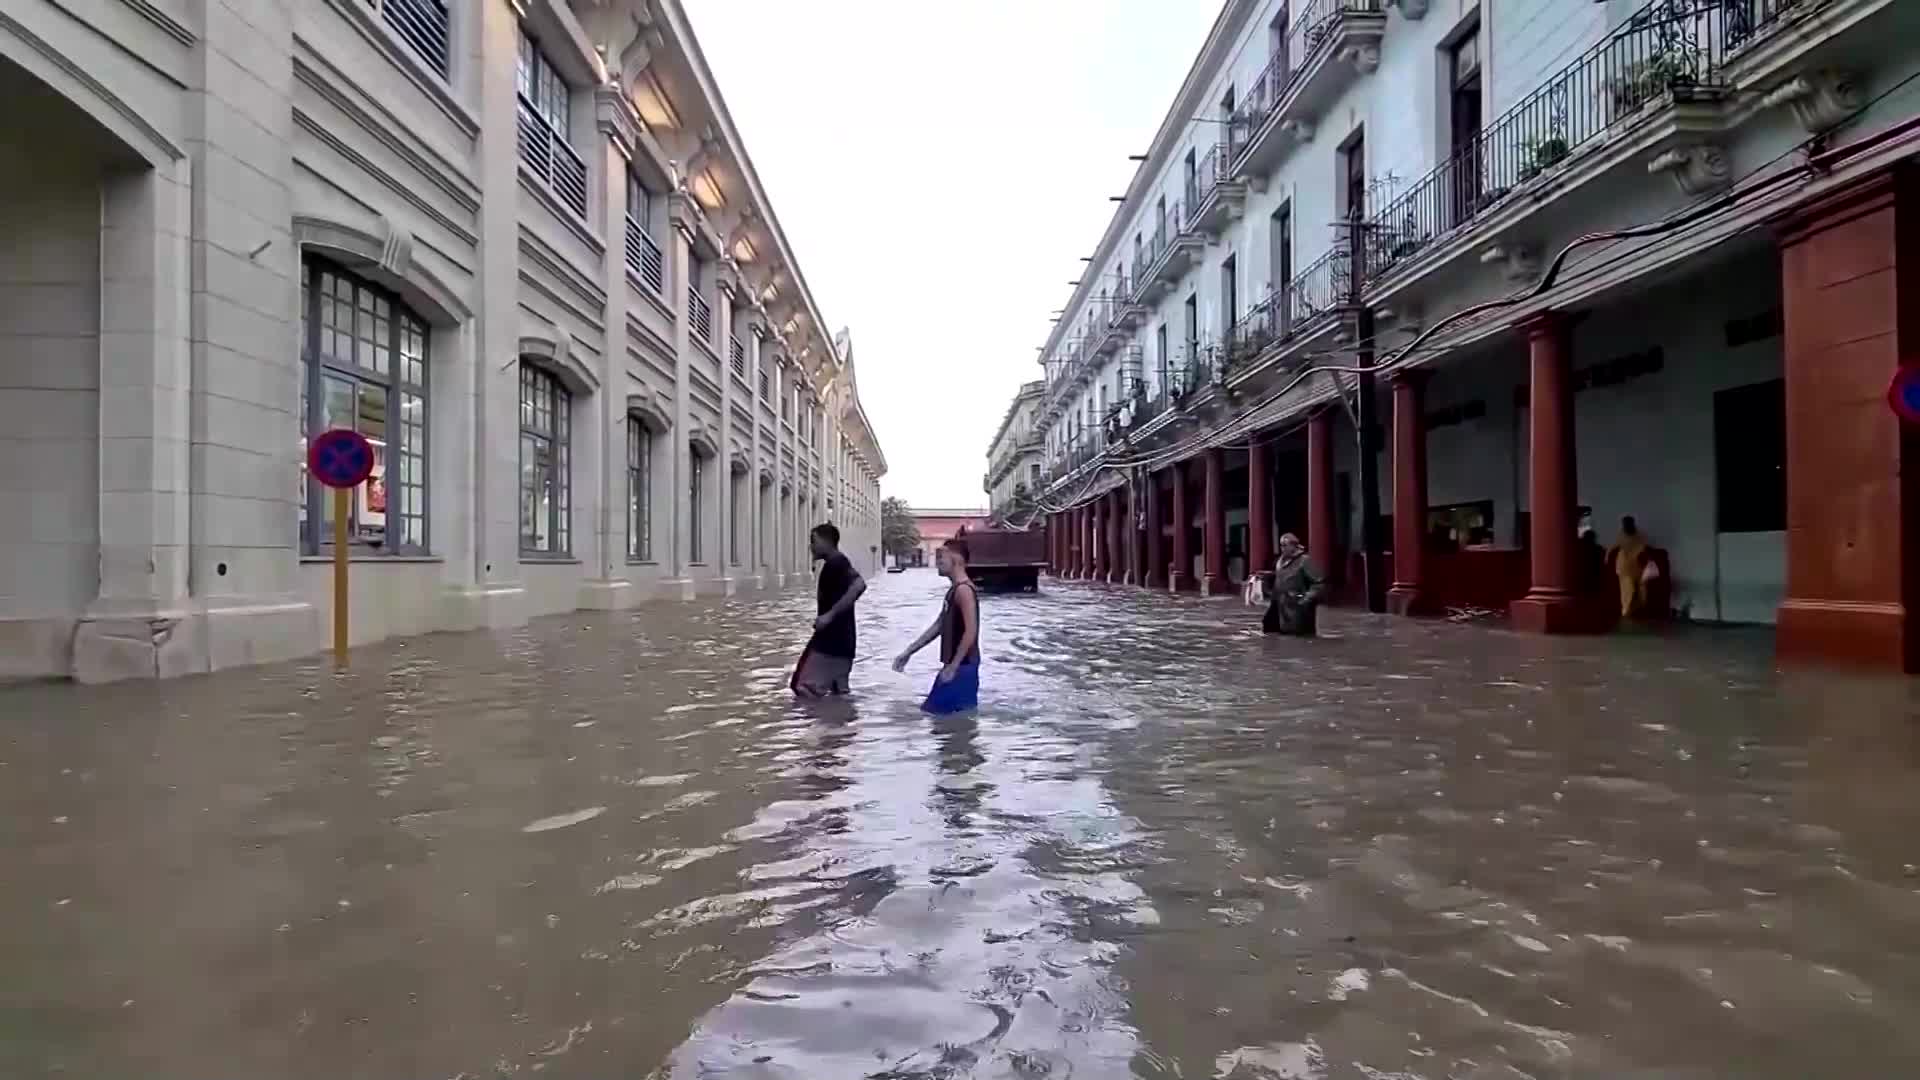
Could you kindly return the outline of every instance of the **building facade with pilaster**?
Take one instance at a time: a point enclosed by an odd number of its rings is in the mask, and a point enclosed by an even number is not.
[[[678,0],[117,0],[82,6],[23,0],[0,9],[0,80],[13,104],[0,124],[4,270],[0,272],[0,485],[18,509],[0,529],[0,677],[69,676],[89,681],[182,674],[306,655],[329,641],[334,502],[304,474],[306,439],[327,428],[354,428],[376,447],[375,474],[350,497],[351,641],[517,624],[536,616],[795,585],[810,579],[809,526],[833,520],[857,566],[877,568],[882,455],[857,397],[851,336],[834,333],[814,301]]]
[[[1040,498],[1057,570],[1070,576],[1220,594],[1272,563],[1279,533],[1299,533],[1349,603],[1413,614],[1463,610],[1507,613],[1517,628],[1550,632],[1605,629],[1619,620],[1622,599],[1585,522],[1604,547],[1633,515],[1660,566],[1630,604],[1643,616],[1775,625],[1781,655],[1920,668],[1915,600],[1920,550],[1909,483],[1912,430],[1888,405],[1888,386],[1913,353],[1910,285],[1920,278],[1920,167],[1920,5],[1882,0],[1228,0],[1043,350],[1047,471]]]

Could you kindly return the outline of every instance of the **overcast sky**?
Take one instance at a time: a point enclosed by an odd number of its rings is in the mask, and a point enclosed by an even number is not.
[[[984,506],[985,451],[1018,385],[1041,376],[1037,351],[1105,226],[1134,168],[1127,155],[1144,152],[1219,8],[1214,0],[684,0],[705,54],[825,319],[852,331],[860,395],[890,467],[882,491],[922,507]]]

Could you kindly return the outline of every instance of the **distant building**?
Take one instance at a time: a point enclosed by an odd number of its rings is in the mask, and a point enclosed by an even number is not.
[[[1046,401],[1046,383],[1038,379],[1023,385],[1017,393],[988,449],[988,468],[982,486],[989,496],[989,511],[994,520],[1022,527],[1034,510],[1033,497],[1041,486],[1046,434],[1039,424],[1040,412]]]
[[[920,544],[908,557],[907,566],[933,566],[935,549],[964,529],[973,530],[987,527],[991,517],[986,509],[922,509],[913,511],[912,515],[921,538]]]

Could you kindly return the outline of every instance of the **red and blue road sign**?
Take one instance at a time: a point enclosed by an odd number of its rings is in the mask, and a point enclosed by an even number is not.
[[[362,435],[349,429],[331,429],[312,439],[309,448],[309,472],[320,484],[334,488],[354,488],[367,480],[373,471],[375,455],[371,443]]]
[[[1889,405],[1898,416],[1907,423],[1920,424],[1920,365],[1904,365],[1896,372],[1889,386],[1887,394]]]

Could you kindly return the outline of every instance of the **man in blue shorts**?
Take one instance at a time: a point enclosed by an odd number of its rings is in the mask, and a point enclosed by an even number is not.
[[[950,714],[977,707],[980,658],[978,643],[979,620],[976,590],[966,571],[970,552],[964,539],[957,537],[946,542],[936,553],[936,568],[950,583],[939,617],[911,646],[894,660],[894,671],[903,671],[914,654],[938,637],[942,667],[922,707],[929,714]]]

